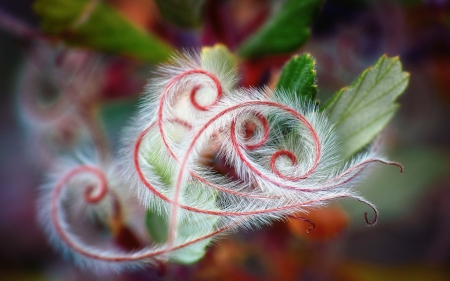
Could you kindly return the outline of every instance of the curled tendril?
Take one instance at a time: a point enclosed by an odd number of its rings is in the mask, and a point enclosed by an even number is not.
[[[298,220],[304,221],[310,224],[311,225],[306,231],[307,235],[308,234],[316,227],[315,223],[308,219],[304,217],[298,216],[289,216],[290,218]]]
[[[62,240],[66,244],[74,251],[79,252],[88,257],[95,258],[97,257],[83,250],[83,247],[79,247],[73,240],[62,222],[62,196],[64,188],[69,187],[68,183],[69,183],[71,179],[81,174],[90,174],[95,176],[100,181],[96,186],[89,185],[85,187],[84,198],[87,203],[91,204],[95,204],[104,199],[108,191],[107,181],[103,172],[98,168],[93,166],[83,165],[75,168],[66,173],[58,182],[51,195],[51,217],[53,225],[58,235]]]
[[[179,250],[240,226],[247,227],[267,222],[275,218],[292,217],[309,223],[308,234],[316,225],[308,219],[295,215],[309,207],[315,207],[340,198],[352,198],[369,206],[374,211],[374,219],[370,222],[366,211],[363,218],[370,227],[377,222],[378,212],[373,204],[354,194],[352,190],[355,179],[360,178],[369,164],[378,162],[403,168],[400,164],[387,161],[377,156],[376,151],[368,151],[345,163],[337,159],[335,152],[338,148],[330,126],[314,106],[300,105],[295,101],[281,99],[277,100],[255,88],[246,92],[231,89],[227,85],[232,84],[222,70],[202,68],[200,64],[196,68],[170,68],[170,76],[156,81],[153,90],[159,96],[152,103],[144,106],[138,119],[142,123],[131,134],[133,139],[125,157],[124,172],[132,187],[136,188],[143,204],[147,207],[165,211],[169,214],[169,227],[167,243],[130,253],[124,253],[91,249],[72,236],[60,222],[61,192],[69,179],[79,173],[91,173],[99,178],[99,186],[86,188],[84,200],[92,204],[100,202],[107,192],[107,184],[104,175],[94,167],[82,166],[66,174],[57,185],[52,196],[52,215],[54,227],[65,244],[79,256],[117,265],[134,266],[146,262],[158,264],[167,260],[169,253]],[[238,172],[238,180],[219,173],[201,164],[199,160],[205,148],[210,154],[219,155]],[[209,228],[196,236],[182,238],[179,234],[179,223],[187,218],[194,218],[202,230]],[[287,122],[295,136],[285,136],[274,122]],[[183,127],[184,132],[181,138],[172,137],[173,131],[179,130],[179,126]],[[161,172],[169,175],[162,178]]]
[[[60,184],[58,184],[56,190],[57,190],[56,197],[60,192],[61,190],[70,179],[76,175],[82,173],[88,173],[92,174],[97,177],[99,181],[99,185],[91,185],[87,186],[84,194],[84,198],[88,203],[93,204],[97,203],[104,198],[108,191],[107,182],[105,176],[102,171],[95,167],[91,166],[79,166],[71,171],[61,179]]]
[[[364,217],[365,221],[368,226],[373,226],[377,223],[378,219],[379,213],[375,206],[371,203],[363,199],[359,198],[355,199],[365,204],[370,207],[373,211],[374,213],[374,217],[372,221],[369,221],[368,218],[368,213],[366,212],[364,212]]]
[[[293,181],[302,179],[299,177],[295,178],[282,175],[278,170],[276,163],[276,160],[280,157],[284,156],[290,159],[293,165],[298,165],[298,162],[296,156],[291,152],[287,150],[280,150],[273,154],[273,155],[270,161],[270,163],[272,170],[278,177],[289,180]]]
[[[245,144],[245,148],[248,150],[253,150],[259,148],[265,144],[269,137],[269,131],[270,131],[268,122],[267,120],[262,114],[253,112],[252,114],[260,123],[262,127],[262,129],[261,127],[263,133],[260,139],[255,142],[256,143]],[[254,131],[258,124],[254,122],[249,122],[253,120],[249,120],[244,124],[247,125],[251,124],[256,127],[252,129]],[[231,129],[232,130],[236,129],[235,128],[235,122],[233,122]],[[246,131],[247,135],[251,133]],[[249,138],[248,136],[245,137]]]
[[[292,181],[296,181],[305,179],[313,173],[319,162],[321,155],[321,150],[319,138],[315,130],[305,117],[289,107],[274,102],[257,100],[249,101],[229,107],[210,118],[203,126],[199,128],[186,149],[184,160],[177,159],[168,143],[166,134],[164,130],[163,113],[164,101],[171,87],[185,77],[191,75],[198,74],[205,75],[213,80],[216,86],[217,90],[216,98],[212,104],[207,107],[199,107],[194,97],[196,92],[201,86],[195,85],[191,90],[190,99],[194,107],[200,110],[205,111],[214,106],[218,101],[222,95],[222,89],[218,80],[213,74],[199,69],[195,69],[183,73],[175,77],[165,89],[159,102],[158,115],[158,125],[161,137],[167,150],[176,161],[182,166],[181,171],[185,169],[187,159],[192,151],[201,135],[220,118],[227,114],[237,111],[242,108],[257,105],[270,107],[274,107],[291,114],[300,122],[304,124],[313,137],[316,153],[313,164],[304,174],[296,177],[290,177],[282,175],[278,170],[276,164],[277,157],[287,156],[295,166],[297,163],[297,158],[292,152],[285,150],[280,150],[273,154],[271,161],[271,167],[273,171],[279,178]],[[156,124],[153,124],[140,134],[136,143],[134,151],[134,163],[140,179],[151,192],[167,202],[176,206],[187,210],[206,214],[219,215],[245,216],[271,212],[291,208],[295,208],[300,205],[295,204],[276,208],[271,208],[248,212],[235,212],[213,211],[204,210],[186,205],[180,204],[175,200],[168,198],[154,188],[142,172],[139,161],[139,153],[140,145],[145,135]],[[250,150],[261,147],[268,138],[269,130],[266,118],[260,113],[253,114],[260,120],[262,125],[263,137],[257,144],[243,146],[238,143],[236,133],[236,122],[232,121],[230,129],[230,139],[241,161],[249,167],[256,175],[266,179],[284,188],[309,192],[322,191],[336,188],[340,185],[335,184],[322,188],[296,188],[288,185],[282,181],[275,181],[271,178],[269,178],[250,163],[242,151],[242,149],[248,149]],[[376,161],[398,166],[399,164],[385,161],[378,159],[369,159],[350,168],[341,175],[327,181],[335,183],[344,176],[358,170],[353,176],[337,184],[345,184],[362,171],[365,165]],[[228,193],[241,196],[259,198],[268,198],[265,196],[250,196],[252,195],[232,191],[213,184],[202,178],[191,171],[189,171],[194,178],[219,190]],[[181,183],[182,172],[178,177],[178,182],[176,185],[174,198],[177,198]],[[301,203],[311,204],[316,201],[308,201]],[[335,198],[340,198],[343,196],[338,196]]]

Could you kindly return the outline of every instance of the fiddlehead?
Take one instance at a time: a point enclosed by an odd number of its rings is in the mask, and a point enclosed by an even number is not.
[[[202,58],[191,56],[177,58],[176,64],[165,67],[160,77],[151,82],[141,110],[126,134],[125,147],[122,152],[121,181],[136,190],[142,204],[163,220],[168,234],[155,244],[141,250],[127,252],[108,249],[103,250],[87,245],[71,233],[62,213],[65,189],[69,180],[79,174],[91,174],[98,177],[97,186],[85,185],[83,200],[88,204],[99,204],[109,192],[108,179],[93,167],[84,165],[67,172],[52,191],[50,214],[53,222],[50,229],[82,264],[88,266],[90,259],[97,260],[96,266],[118,269],[169,260],[194,262],[213,238],[236,227],[249,227],[269,222],[274,219],[293,217],[309,222],[314,229],[314,223],[296,215],[309,208],[320,206],[339,198],[352,198],[366,204],[373,209],[376,218],[370,223],[366,212],[364,216],[368,225],[376,224],[378,213],[374,205],[354,193],[353,185],[370,163],[379,162],[403,168],[399,164],[387,161],[378,156],[376,151],[367,151],[346,162],[341,160],[336,152],[339,146],[332,127],[325,116],[314,105],[288,98],[279,98],[279,93],[266,89],[234,90],[235,78],[228,70],[206,63]],[[204,154],[220,156],[237,171],[236,179],[202,164],[202,159]],[[185,260],[193,248],[198,254],[192,259]]]

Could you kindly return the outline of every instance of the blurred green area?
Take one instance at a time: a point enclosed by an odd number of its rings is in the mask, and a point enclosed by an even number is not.
[[[281,5],[278,10],[262,27],[248,38],[238,49],[238,54],[243,57],[249,57],[253,58],[279,54],[288,53],[296,50],[306,42],[310,36],[310,27],[316,14],[319,10],[323,2],[322,0],[305,0],[301,1],[293,0],[287,0],[277,4]]]
[[[95,0],[37,0],[34,4],[34,10],[40,18],[40,25],[43,31],[62,40],[72,46],[82,46],[92,48],[104,52],[129,56],[153,63],[166,60],[173,49],[158,37],[139,28],[120,15],[114,8],[106,2]],[[239,47],[238,54],[243,57],[259,57],[290,53],[296,50],[306,42],[310,35],[310,27],[323,2],[322,0],[307,0],[303,1],[287,0],[276,4],[281,5],[274,15]],[[167,21],[184,28],[200,27],[205,6],[204,1],[186,1],[155,1],[162,17]]]
[[[174,50],[172,47],[155,36],[136,26],[119,14],[116,10],[106,3],[102,1],[80,0],[39,0],[34,3],[34,9],[36,13],[41,19],[41,27],[43,31],[62,40],[69,45],[74,46],[86,46],[102,52],[128,56],[151,63],[156,63],[165,61]]]
[[[300,56],[294,56],[283,66],[276,88],[282,91],[286,91],[286,94],[290,95],[293,94],[292,99],[296,99],[308,101],[314,101],[317,93],[315,62],[313,58],[307,53]]]
[[[169,22],[181,28],[197,28],[201,27],[202,21],[204,17],[204,10],[205,0],[155,0],[156,3],[163,18]]]

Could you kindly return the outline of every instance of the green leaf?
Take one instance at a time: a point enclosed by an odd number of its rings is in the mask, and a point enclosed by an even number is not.
[[[315,16],[319,10],[323,1],[321,0],[285,0],[278,12],[271,17],[268,21],[239,47],[238,54],[242,57],[247,57],[251,58],[277,54],[289,53],[296,50],[306,42],[310,35],[310,31],[309,27],[312,23]]]
[[[213,231],[215,225],[219,218],[214,216],[191,212],[185,214],[184,218],[178,221],[177,232],[177,239],[184,240],[191,240],[197,237],[200,237]],[[148,209],[146,214],[145,223],[148,232],[154,242],[162,244],[167,242],[169,225],[169,214],[151,209]],[[207,238],[193,244],[170,253],[169,255],[169,259],[175,262],[186,264],[194,263],[203,257],[206,251],[206,247],[210,242],[212,238]],[[197,198],[204,201],[204,189],[194,183],[188,183],[184,188],[183,193],[193,198]],[[214,195],[207,199],[206,204],[202,205],[203,208],[215,208],[216,196],[216,192]]]
[[[342,142],[343,148],[341,152],[345,159],[350,157],[372,141],[384,128],[397,110],[399,106],[395,101],[398,96],[402,94],[409,82],[409,73],[403,72],[401,63],[397,57],[389,58],[383,55],[374,66],[364,71],[358,79],[349,87],[344,88],[334,95],[324,107],[325,112],[329,115],[329,121],[335,124],[336,131]]]
[[[237,60],[233,53],[231,53],[225,45],[221,44],[216,44],[211,47],[203,47],[201,51],[201,58],[202,66],[208,68],[212,68],[217,65],[223,65],[223,69],[224,71],[237,76]]]
[[[214,227],[220,217],[206,214],[192,212],[180,209],[177,228],[176,237],[176,241],[189,241],[201,237],[214,231]],[[147,231],[155,243],[163,244],[167,242],[169,229],[170,211],[160,204],[159,199],[153,199],[158,201],[150,202],[149,206],[151,206],[147,211],[145,221]],[[216,209],[217,193],[215,190],[198,182],[188,182],[182,187],[180,198],[188,205],[195,206],[201,209]],[[209,69],[217,67],[218,62],[225,67],[221,69],[223,75],[232,74],[236,74],[237,69],[236,64],[236,58],[228,50],[225,46],[219,44],[212,47],[204,47],[201,52],[201,63],[202,67]],[[164,159],[165,157],[160,153],[165,151],[162,141],[151,144],[153,148],[146,152],[145,159],[152,167],[161,182],[167,186],[169,191],[173,186],[176,168],[175,170]],[[175,262],[189,264],[197,261],[204,256],[207,245],[211,242],[211,237],[182,248],[173,252],[169,253],[169,259]]]
[[[168,21],[179,27],[184,28],[197,28],[202,24],[203,10],[205,0],[155,0],[158,7],[163,18]]]
[[[362,195],[376,205],[380,215],[379,223],[385,223],[394,221],[406,216],[414,207],[428,190],[433,183],[443,177],[448,169],[448,164],[444,155],[437,151],[428,148],[414,147],[409,147],[393,153],[392,158],[404,165],[405,169],[404,173],[400,176],[398,170],[394,167],[386,165],[381,165],[376,166],[376,170],[363,182],[358,187]],[[362,217],[362,213],[371,211],[367,206],[358,202],[346,200],[344,203],[345,209],[352,218],[352,224],[356,227],[365,227],[366,225]]]
[[[160,153],[165,150],[162,139],[158,141],[154,141],[151,145],[152,145],[152,149],[148,151],[148,154],[144,156],[146,161],[152,166],[156,174],[161,182],[167,186],[172,186],[173,170],[162,157]],[[149,133],[154,133],[153,131]]]
[[[156,63],[164,61],[169,58],[173,48],[155,36],[144,31],[135,26],[122,16],[114,9],[106,3],[101,1],[85,0],[37,0],[34,4],[34,10],[41,19],[41,28],[47,33],[61,38],[67,44],[73,46],[88,47],[100,51],[113,54],[128,56],[152,63]]]
[[[179,219],[177,229],[177,238],[183,240],[191,240],[202,236],[212,232],[219,217],[205,214],[184,211],[183,219]],[[150,204],[146,214],[145,223],[147,231],[154,242],[160,244],[167,243],[170,217],[166,211],[156,209],[157,204]],[[181,197],[185,198],[188,197],[195,202],[202,202],[202,208],[211,209],[215,209],[216,205],[217,195],[212,189],[206,190],[203,186],[190,182],[183,187]],[[175,262],[187,264],[195,262],[202,258],[205,254],[207,245],[211,242],[211,237],[173,252],[169,253],[169,258]],[[165,166],[163,161],[158,160],[157,155],[153,150],[147,159],[152,166],[162,182],[168,186],[173,186],[173,173]],[[163,146],[161,142],[158,146],[154,146],[155,150]]]
[[[147,209],[145,221],[145,224],[148,232],[154,242],[162,244],[166,242],[168,238],[168,217],[155,210],[150,208],[151,209]]]
[[[210,215],[180,210],[183,215],[180,215],[177,228],[177,240],[191,240],[203,236],[212,232],[219,217]],[[225,46],[218,44],[211,47],[203,47],[201,53],[201,65],[207,69],[216,67],[218,62],[224,65],[223,72],[231,74],[237,71],[236,62],[236,58],[228,50]],[[216,209],[217,192],[209,187],[197,182],[188,182],[182,189],[181,198],[197,203],[201,209]],[[147,210],[145,224],[148,232],[154,242],[162,244],[166,242],[168,238],[169,221],[170,217],[166,210],[160,210],[151,208]],[[160,151],[164,150],[162,140],[161,142],[152,144],[152,149],[145,157],[149,164],[153,166],[155,172],[160,178],[161,182],[169,187],[173,187],[174,177],[174,170],[167,166],[167,163],[162,158]],[[204,256],[207,246],[210,242],[212,238],[208,238],[170,253],[168,258],[175,262],[187,264],[195,262]],[[159,204],[148,204],[151,206],[156,206]]]
[[[276,87],[276,89],[283,89],[287,91],[282,91],[282,93],[290,95],[295,95],[296,97],[300,97],[305,100],[309,100],[313,101],[315,99],[317,91],[315,65],[315,61],[310,54],[306,53],[299,56],[295,56],[292,58],[283,66],[280,78]],[[277,93],[281,93],[278,90]]]
[[[191,239],[205,235],[213,231],[214,226],[219,217],[198,213],[190,212],[185,214],[183,219],[178,221],[177,232],[178,239]],[[157,204],[149,204],[146,214],[145,223],[147,231],[154,242],[160,244],[167,243],[169,226],[169,214],[163,210],[156,210]],[[206,247],[210,242],[212,238],[208,238],[178,250],[170,253],[169,257],[172,261],[185,264],[189,264],[197,261],[203,257],[206,251]],[[173,171],[165,165],[165,162],[160,160],[159,150],[163,148],[162,140],[160,143],[153,143],[151,152],[145,157],[149,164],[153,166],[155,172],[159,177],[161,182],[169,187],[173,187]],[[196,201],[205,203],[201,207],[209,209],[215,208],[217,197],[217,193],[210,191],[206,191],[204,187],[198,186],[191,182],[182,188],[182,198],[187,196]]]

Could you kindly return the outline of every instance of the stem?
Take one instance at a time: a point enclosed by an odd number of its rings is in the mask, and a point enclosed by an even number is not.
[[[164,198],[167,198],[160,193],[155,189],[152,186],[147,180],[144,175],[140,166],[139,159],[139,152],[141,144],[145,137],[150,131],[152,129],[156,127],[156,123],[153,123],[139,135],[137,139],[135,144],[133,153],[134,157],[134,162],[135,168],[139,178],[147,187],[151,192],[155,194],[162,199],[166,201]],[[197,180],[219,191],[230,194],[243,197],[250,198],[264,199],[273,198],[280,198],[280,196],[262,195],[250,194],[232,190],[216,185],[212,183],[201,177],[192,171],[188,170],[191,176]],[[179,163],[181,162],[171,149],[170,147],[167,147],[169,153],[172,158]],[[185,121],[179,120],[173,120],[169,122],[175,122],[186,126]]]
[[[343,198],[348,197],[357,199],[359,201],[367,204],[373,208],[375,208],[372,204],[364,200],[359,197],[355,197],[351,195],[345,195],[339,194],[299,203],[290,204],[284,206],[257,210],[241,212],[214,211],[195,208],[190,206],[181,204],[176,201],[169,198],[157,191],[145,178],[139,166],[138,155],[138,149],[142,139],[141,136],[135,146],[134,161],[139,177],[147,188],[154,194],[168,203],[187,210],[205,214],[223,216],[247,216],[275,212],[284,211],[288,209],[295,209],[303,206],[339,198]],[[183,176],[185,170],[189,170],[185,167],[189,156],[199,138],[210,125],[226,114],[244,107],[255,105],[261,105],[285,108],[290,111],[294,110],[276,103],[267,101],[256,101],[248,101],[228,108],[222,111],[213,117],[206,123],[205,123],[195,135],[187,149],[184,157],[180,165],[180,173],[178,174],[177,183],[175,186],[175,194],[179,195],[181,184],[181,179]],[[346,173],[350,173],[355,168],[375,161],[397,166],[401,167],[401,165],[393,162],[389,162],[379,159],[369,159],[347,170]],[[325,188],[316,188],[306,189],[294,188],[298,191],[311,192],[323,191],[342,186],[339,184],[335,184]],[[280,183],[281,187],[286,187],[281,183]],[[339,179],[338,175],[335,179]]]
[[[94,249],[84,244],[81,239],[77,239],[68,232],[67,223],[62,223],[64,216],[62,210],[63,201],[62,203],[63,189],[68,186],[67,184],[70,179],[80,173],[91,173],[98,177],[100,181],[100,190],[95,194],[93,188],[88,188],[85,194],[85,198],[89,203],[94,204],[102,200],[108,191],[106,180],[102,171],[98,168],[93,166],[83,165],[75,168],[68,172],[60,179],[51,195],[51,221],[58,235],[64,244],[68,246],[71,250],[78,254],[91,259],[110,262],[117,262],[148,261],[148,258],[153,258],[158,256],[193,244],[235,227],[242,222],[244,218],[237,220],[214,231],[208,234],[174,246],[161,249],[148,249],[139,251],[135,251],[127,253],[119,253],[116,251],[107,251],[98,249]]]

